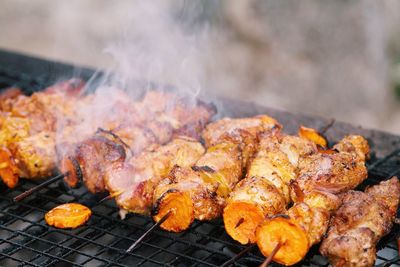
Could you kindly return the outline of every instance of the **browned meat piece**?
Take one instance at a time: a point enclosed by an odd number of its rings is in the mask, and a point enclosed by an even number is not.
[[[30,120],[26,118],[8,117],[2,123],[0,134],[0,142],[2,146],[2,152],[3,158],[1,163],[2,165],[2,178],[11,187],[16,185],[16,181],[15,177],[33,178],[51,174],[55,166],[55,138],[54,133],[46,131],[34,134],[30,134]],[[15,183],[11,183],[8,181],[15,181]]]
[[[101,135],[96,135],[78,144],[75,150],[74,156],[65,155],[66,158],[60,166],[67,169],[61,169],[61,172],[66,173],[71,173],[73,176],[67,176],[65,180],[67,182],[72,186],[76,185],[77,181],[71,178],[71,177],[75,177],[78,179],[81,175],[85,184],[89,191],[93,193],[101,192],[105,190],[104,179],[107,166],[113,163],[124,162],[126,157],[125,150],[123,146]],[[78,163],[79,167],[75,164]]]
[[[348,190],[354,188],[364,180],[367,176],[367,170],[364,162],[356,160],[354,156],[348,153],[335,153],[333,154],[317,154],[301,159],[299,166],[299,177],[293,184],[293,194],[292,194],[294,201],[302,201],[302,198],[306,193],[318,188],[337,194]]]
[[[170,210],[176,210],[181,209],[191,211],[196,219],[201,220],[210,220],[219,217],[223,207],[225,199],[242,176],[243,171],[240,145],[230,142],[224,142],[208,148],[206,153],[195,163],[191,170],[188,165],[187,169],[182,168],[176,169],[168,182],[164,183],[161,187],[156,189],[156,197],[153,201],[157,207],[153,213],[153,217],[156,221],[160,219],[160,214],[164,214]],[[176,213],[169,216],[165,224],[160,225],[163,229],[171,231],[183,230],[188,227],[193,220],[185,221],[187,220],[179,218],[182,213]],[[174,196],[181,197],[175,193],[178,192],[185,195],[192,200],[182,203],[179,201],[173,201]],[[205,203],[209,203],[213,206],[204,206]],[[190,207],[184,207],[181,205],[190,205]],[[167,195],[172,193],[172,197]]]
[[[353,266],[373,266],[376,258],[376,245],[380,238],[389,233],[394,221],[399,203],[400,193],[400,183],[396,176],[389,180],[368,188],[365,193],[357,191],[350,191],[345,194],[343,198],[343,204],[334,215],[330,223],[329,230],[327,236],[322,243],[320,250],[321,254],[328,257],[332,265],[336,267]]]
[[[198,139],[201,132],[210,119],[215,115],[216,111],[215,107],[213,105],[204,103],[194,99],[188,99],[180,97],[177,94],[169,92],[153,91],[148,91],[138,106],[143,111],[146,116],[153,114],[148,120],[153,120],[170,126],[173,131],[174,137],[181,136],[187,136]],[[154,134],[158,132],[153,130]]]
[[[56,83],[55,84],[48,87],[42,91],[43,93],[52,94],[60,94],[66,97],[77,97],[83,94],[83,91],[86,84],[83,80],[77,78],[74,78],[67,80]]]
[[[333,148],[339,151],[340,152],[347,152],[352,154],[356,154],[357,158],[361,161],[365,161],[369,159],[370,155],[369,156],[370,150],[367,140],[363,137],[358,135],[350,135],[345,137],[339,142]]]
[[[209,124],[207,126],[203,132],[202,136],[205,142],[207,147],[214,145],[221,142],[221,138],[227,135],[233,138],[237,138],[239,144],[242,140],[240,131],[244,130],[248,132],[253,136],[257,136],[258,133],[272,131],[270,130],[277,128],[281,128],[280,124],[274,119],[265,115],[261,115],[256,117],[237,119],[225,118]]]
[[[46,89],[46,90],[39,92],[34,92],[31,96],[21,95],[15,98],[9,110],[11,116],[27,118],[31,121],[30,130],[31,134],[43,131],[56,131],[56,122],[58,117],[73,117],[75,114],[75,107],[77,100],[76,95],[77,97],[78,91],[82,91],[83,84],[72,80],[70,81],[62,82]]]
[[[13,102],[14,102],[17,97],[23,94],[21,90],[21,89],[14,87],[6,89],[0,92],[0,110],[4,112],[8,112],[11,110]]]
[[[35,135],[29,136],[20,141],[16,142],[13,147],[13,154],[18,167],[20,171],[19,176],[30,179],[31,178],[37,178],[49,176],[53,174],[56,166],[55,161],[56,157],[55,148],[55,138],[54,133],[50,132],[42,132]]]
[[[180,232],[189,228],[195,218],[200,220],[204,220],[208,218],[216,218],[221,212],[221,199],[217,197],[215,184],[205,183],[199,173],[189,168],[185,168],[176,166],[171,172],[169,176],[160,183],[156,188],[154,192],[153,202],[154,207],[152,213],[154,221],[158,221],[168,212],[172,211],[172,213],[168,218],[161,226],[165,230],[176,232]]]
[[[224,142],[208,148],[206,153],[199,159],[193,167],[194,170],[198,172],[205,183],[215,184],[217,188],[216,194],[222,198],[226,198],[242,176],[243,172],[241,157],[241,150],[239,145],[231,142]]]
[[[121,208],[130,212],[145,214],[149,214],[152,202],[154,189],[158,185],[162,178],[166,177],[171,170],[176,165],[186,167],[192,166],[204,152],[203,146],[198,142],[192,139],[186,138],[177,138],[165,145],[157,147],[152,150],[147,150],[132,158],[128,163],[118,164],[111,164],[107,170],[107,174],[105,180],[107,188],[112,196],[115,196],[116,202]]]
[[[19,170],[15,162],[14,158],[12,154],[8,148],[4,146],[0,146],[0,176],[3,182],[10,188],[14,188],[17,184],[19,180]]]
[[[337,194],[354,188],[362,182],[367,176],[367,170],[365,165],[365,161],[369,156],[369,147],[367,142],[362,136],[347,136],[334,146],[332,153],[319,153],[302,158],[299,163],[299,171],[298,178],[292,182],[292,190],[291,194],[292,198],[295,202],[301,201],[305,194],[314,190],[321,190]]]

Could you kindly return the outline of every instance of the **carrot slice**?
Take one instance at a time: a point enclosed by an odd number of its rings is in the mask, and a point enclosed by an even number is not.
[[[4,147],[0,147],[0,176],[3,181],[9,188],[13,188],[17,185],[19,178],[18,172],[18,168],[13,158],[11,153],[7,148],[3,146]]]
[[[300,126],[298,134],[301,137],[307,139],[324,148],[327,148],[328,144],[328,143],[325,137],[316,130],[315,129],[302,126]]]
[[[256,232],[257,244],[260,250],[264,256],[268,257],[272,252],[279,242],[281,246],[273,258],[273,261],[287,266],[295,264],[303,259],[308,251],[309,243],[306,232],[290,218],[277,217],[268,220],[258,227]]]
[[[233,239],[241,243],[241,244],[254,243],[256,242],[256,237],[255,233],[258,225],[263,222],[264,218],[264,214],[262,209],[257,205],[253,203],[249,202],[235,201],[228,204],[225,208],[223,213],[223,217],[226,231]]]
[[[87,222],[90,217],[92,213],[90,209],[85,206],[78,203],[66,203],[68,204],[63,204],[54,208],[45,214],[45,221],[51,226],[58,228],[76,228],[82,225]]]
[[[172,211],[168,217],[160,226],[162,229],[173,232],[180,232],[188,229],[193,222],[194,218],[194,206],[191,198],[189,194],[185,192],[173,191],[168,191],[160,197],[157,202],[153,211],[153,217],[154,221],[158,222],[164,215],[170,211]]]

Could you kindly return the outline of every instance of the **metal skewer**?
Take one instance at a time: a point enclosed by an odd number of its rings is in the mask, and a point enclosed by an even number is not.
[[[220,266],[223,267],[227,267],[229,266],[244,255],[248,252],[253,248],[255,247],[255,244],[253,244],[249,246],[244,249],[236,255],[222,265]]]
[[[106,201],[114,198],[122,194],[123,192],[122,191],[112,194],[110,194],[106,196],[99,201],[98,202],[97,204],[100,204]]]
[[[171,215],[172,211],[170,210],[155,224],[149,229],[126,250],[126,253],[130,253],[135,247],[142,242],[144,238],[145,238],[150,234],[160,225]]]
[[[243,216],[237,223],[235,226],[235,228],[239,227],[244,221],[244,220]]]
[[[260,266],[261,267],[267,267],[271,262],[273,258],[279,250],[282,244],[281,243],[280,241],[275,247],[271,253],[266,259]]]
[[[332,119],[331,119],[329,123],[321,128],[319,131],[320,134],[325,134],[333,125],[336,121],[334,118]]]
[[[13,201],[16,202],[20,201],[24,199],[34,193],[38,191],[44,187],[56,181],[61,179],[69,174],[69,172],[67,172],[58,175],[54,177],[49,179],[42,183],[36,186],[35,186],[28,190],[13,198]]]

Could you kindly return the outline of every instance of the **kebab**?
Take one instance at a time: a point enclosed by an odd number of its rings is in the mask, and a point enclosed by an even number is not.
[[[178,130],[183,131],[183,125],[189,129],[194,129],[201,126],[204,121],[198,113],[203,111],[199,108],[193,113],[200,116],[198,121],[194,120],[192,115],[184,117],[179,111],[183,109],[182,99],[178,99],[174,94],[161,92],[148,92],[141,102],[133,103],[127,101],[128,97],[121,90],[113,90],[113,96],[117,95],[117,100],[110,111],[120,116],[110,116],[107,121],[102,121],[103,127],[112,128],[116,132],[132,141],[130,145],[133,151],[137,152],[142,151],[144,147],[156,142],[161,143],[168,141],[172,133],[171,127],[176,135]],[[35,175],[23,173],[25,178],[47,176],[54,172],[56,163],[55,140],[54,133],[50,132],[32,138],[25,133],[26,138],[21,142],[21,147],[30,150],[17,149],[16,151],[28,152],[19,154],[31,156],[23,162],[42,166],[43,171],[34,173]],[[61,136],[57,136],[57,156],[62,158],[66,151],[71,150],[76,147],[75,143],[94,132],[97,126],[82,128],[75,126],[81,124],[79,116],[71,124],[69,116],[61,116],[62,120],[68,123],[63,129]],[[16,166],[8,163],[9,167],[2,170],[6,172],[16,180],[21,174]],[[12,163],[17,153],[0,153],[3,158]],[[96,95],[91,95],[86,97],[86,101],[81,100],[83,106],[94,102]],[[94,143],[99,144],[98,139],[98,134],[95,134]],[[106,147],[112,145],[103,138],[99,138],[106,142]],[[157,116],[157,119],[147,123],[146,121]],[[55,92],[54,87],[44,93]],[[45,109],[37,114],[46,114]],[[46,159],[46,164],[37,164]],[[31,111],[34,112],[40,109],[31,108]],[[169,112],[169,114],[162,114],[163,110]],[[76,185],[76,181],[71,183],[69,179],[70,185]],[[178,103],[171,108],[171,103]],[[153,131],[157,133],[157,136],[152,135]],[[189,127],[189,123],[193,123],[193,127]],[[25,113],[28,116],[32,113]],[[37,96],[36,99],[42,99]],[[79,131],[79,135],[75,133]]]
[[[328,232],[320,247],[320,251],[322,255],[327,256],[333,267],[350,266],[373,266],[376,259],[376,246],[379,240],[385,235],[389,233],[393,225],[396,215],[399,203],[400,195],[400,183],[397,177],[392,178],[377,185],[367,188],[365,192],[355,191],[347,191],[342,198],[343,203],[340,208],[336,211],[331,219]]]
[[[118,205],[121,209],[122,216],[127,212],[137,213],[146,215],[150,214],[154,188],[162,178],[166,176],[175,165],[186,167],[191,166],[204,154],[204,149],[202,145],[194,139],[187,137],[179,137],[164,145],[151,150],[147,150],[125,162],[120,162],[112,164],[106,169],[105,180],[106,188],[115,199]]]
[[[177,99],[175,95],[170,95],[175,97],[175,105],[169,106],[165,103],[166,110],[157,112],[154,116],[153,120],[142,126],[136,126],[129,122],[124,122],[111,130],[102,130],[93,136],[76,145],[71,154],[66,154],[62,156],[60,168],[61,172],[66,174],[65,181],[73,188],[81,178],[91,193],[102,192],[106,190],[105,183],[106,178],[111,173],[106,169],[110,166],[114,166],[116,170],[122,166],[115,167],[114,163],[121,164],[133,156],[132,160],[136,160],[141,151],[146,150],[149,152],[153,151],[159,145],[179,136],[186,136],[190,138],[196,138],[203,127],[214,114],[215,112],[212,106],[199,102],[193,106],[188,104],[181,99]],[[109,182],[110,186],[109,190],[115,193],[111,182]],[[131,156],[127,156],[128,152],[132,152]],[[126,168],[130,169],[129,164],[122,169]],[[129,176],[123,179],[129,180]],[[113,181],[112,177],[107,180]],[[167,98],[161,98],[160,101]],[[162,93],[159,97],[163,97]]]
[[[256,148],[257,136],[260,132],[277,130],[282,127],[273,119],[267,116],[258,116],[253,118],[235,119],[225,119],[209,124],[203,133],[203,137],[207,147],[207,151],[196,163],[192,168],[177,166],[171,171],[170,175],[157,186],[154,193],[153,208],[152,214],[155,221],[160,221],[168,212],[173,211],[161,226],[165,230],[177,232],[185,230],[190,226],[194,219],[203,220],[210,220],[219,217],[225,204],[225,199],[242,176]]]
[[[258,151],[250,165],[245,179],[239,182],[227,200],[227,204],[224,209],[223,216],[226,232],[234,239],[243,244],[252,243],[256,241],[255,234],[257,226],[267,217],[284,211],[290,202],[289,185],[291,180],[296,179],[298,163],[304,157],[317,153],[317,147],[314,140],[320,141],[324,139],[315,130],[303,127],[300,129],[307,129],[307,138],[285,135],[280,132],[274,132],[271,134],[263,134],[260,140]]]
[[[340,206],[340,200],[338,195],[354,188],[367,178],[367,170],[364,163],[369,156],[369,147],[367,142],[362,136],[351,135],[344,138],[327,153],[317,153],[301,159],[299,165],[299,176],[291,185],[291,192],[292,198],[295,203],[285,214],[271,217],[258,227],[256,233],[257,245],[264,256],[271,256],[274,261],[284,265],[292,265],[303,259],[311,246],[319,242],[326,231],[331,214]],[[277,253],[272,255],[273,250]],[[278,245],[279,249],[275,249]]]
[[[1,165],[0,172],[1,179],[12,189],[17,183],[20,176],[30,178],[49,175],[54,167],[53,159],[54,154],[51,148],[54,147],[54,131],[56,116],[61,113],[70,114],[72,100],[77,93],[83,88],[83,84],[76,80],[68,80],[70,81],[60,83],[48,88],[41,92],[35,93],[30,97],[23,95],[18,91],[14,90],[10,91],[6,91],[6,97],[1,98],[1,105],[0,156]]]

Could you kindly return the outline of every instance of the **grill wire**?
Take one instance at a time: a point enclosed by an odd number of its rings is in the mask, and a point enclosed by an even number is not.
[[[61,180],[45,188],[21,202],[15,204],[11,199],[24,191],[40,183],[40,181],[22,180],[16,188],[11,190],[0,184],[0,266],[175,266],[221,266],[244,250],[248,250],[230,263],[234,266],[258,266],[264,259],[255,245],[250,249],[234,241],[226,234],[221,220],[210,222],[195,222],[189,230],[183,233],[175,234],[157,230],[133,251],[126,255],[125,250],[145,232],[153,223],[150,218],[129,214],[125,220],[121,220],[118,215],[119,210],[112,200],[97,204],[104,196],[90,194],[84,187],[70,191]],[[53,207],[66,202],[79,202],[92,208],[93,214],[87,225],[71,230],[65,230],[49,227],[44,220],[44,214]],[[378,182],[400,172],[400,148],[380,159],[372,159],[369,163],[369,177],[358,189],[363,189],[367,186]],[[16,85],[30,93],[52,83],[51,79],[45,76],[39,77],[0,68],[0,89]],[[400,232],[399,226],[395,225],[391,233],[378,243],[377,266],[400,265],[400,259],[397,252],[396,238]],[[313,247],[301,265],[306,266],[328,266],[327,260],[318,254],[318,247]]]

